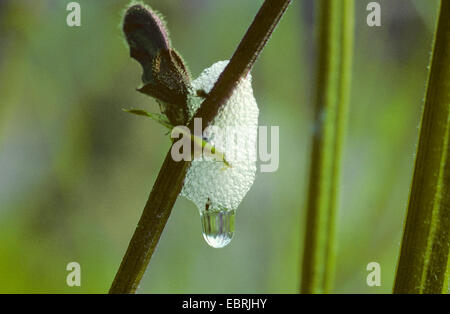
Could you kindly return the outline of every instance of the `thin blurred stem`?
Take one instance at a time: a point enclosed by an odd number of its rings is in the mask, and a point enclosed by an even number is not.
[[[354,25],[354,0],[321,0],[319,11],[319,43],[318,72],[316,88],[315,121],[315,127],[311,159],[305,241],[303,255],[301,293],[328,293],[331,289],[334,276],[335,252],[335,231],[342,150],[345,132],[350,91]]]
[[[443,0],[440,7],[440,11],[432,58],[427,90],[421,123],[419,140],[405,226],[394,288],[394,293],[447,293],[450,268],[449,262],[450,240],[450,57],[450,0]]]
[[[110,289],[109,293],[134,293],[138,287],[170,214],[177,197],[181,190],[189,162],[174,162],[169,151],[147,202],[137,227],[118,271]],[[202,118],[203,128],[207,127],[213,120],[222,106],[226,103],[240,79],[247,75],[288,6],[291,0],[266,0],[259,11],[230,61],[199,110],[195,116]],[[193,124],[188,126],[193,130]]]

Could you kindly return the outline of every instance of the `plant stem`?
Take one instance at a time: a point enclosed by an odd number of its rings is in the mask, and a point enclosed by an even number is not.
[[[319,11],[319,44],[318,71],[316,87],[315,121],[309,183],[308,205],[306,223],[306,231],[303,255],[301,293],[326,293],[330,291],[334,275],[335,253],[335,232],[336,208],[338,204],[338,191],[343,141],[345,133],[350,90],[354,23],[354,0],[321,0]]]
[[[419,142],[418,146],[406,220],[394,288],[394,293],[447,293],[449,275],[450,225],[450,91],[450,0],[443,0],[440,7],[440,11],[427,89],[420,130]]]
[[[181,190],[189,163],[184,161],[180,162],[173,161],[169,150],[150,195],[131,241],[110,289],[109,293],[134,293],[138,287],[170,214],[177,197]],[[240,79],[247,75],[286,9],[291,0],[266,0],[262,6],[227,66],[194,117],[202,118],[202,125],[205,129],[213,120],[222,106],[226,103]],[[193,131],[193,122],[189,126]]]

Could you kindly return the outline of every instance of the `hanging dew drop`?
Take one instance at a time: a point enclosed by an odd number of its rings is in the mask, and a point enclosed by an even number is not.
[[[222,248],[229,244],[232,239],[234,234],[235,218],[235,210],[209,210],[201,213],[200,215],[201,219],[203,236],[208,245],[214,248]]]

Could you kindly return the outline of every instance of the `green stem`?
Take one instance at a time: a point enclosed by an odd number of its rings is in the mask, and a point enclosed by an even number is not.
[[[161,235],[178,195],[181,190],[189,163],[184,161],[174,162],[169,151],[148,199],[140,219],[121,264],[110,289],[109,293],[134,293],[140,282]],[[262,6],[231,59],[198,111],[195,116],[203,119],[202,125],[205,129],[213,120],[220,109],[227,101],[240,80],[249,72],[289,4],[291,0],[266,0]],[[193,131],[193,122],[189,126]]]
[[[354,0],[322,0],[319,10],[319,43],[318,72],[316,88],[315,121],[309,183],[308,205],[306,223],[306,231],[303,255],[301,293],[326,293],[331,290],[334,275],[335,253],[335,242],[336,208],[338,204],[338,191],[343,141],[345,133],[350,89],[354,23]]]
[[[419,140],[406,220],[394,288],[394,293],[447,293],[449,274],[450,226],[450,89],[450,0],[442,0],[435,39],[427,90],[421,123]]]

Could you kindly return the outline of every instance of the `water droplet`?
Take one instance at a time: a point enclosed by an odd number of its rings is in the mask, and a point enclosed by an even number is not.
[[[234,234],[235,216],[235,210],[209,210],[200,212],[203,234],[205,240],[211,247],[218,248],[222,248],[229,244],[232,239]]]

